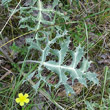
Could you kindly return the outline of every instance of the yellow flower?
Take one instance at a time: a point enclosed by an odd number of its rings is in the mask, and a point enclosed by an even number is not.
[[[71,94],[71,93],[69,93],[68,95],[70,98]]]
[[[29,101],[28,97],[29,97],[27,93],[24,94],[24,96],[21,92],[20,94],[19,92],[18,97],[20,97],[15,99],[18,104],[19,102],[21,107],[22,105],[23,107],[24,103],[29,103]]]

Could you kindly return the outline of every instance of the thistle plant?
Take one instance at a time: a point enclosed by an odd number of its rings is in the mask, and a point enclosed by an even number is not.
[[[52,2],[54,3],[48,6],[49,7],[44,7],[42,1],[40,0],[31,0],[33,1],[29,4],[28,5],[28,6],[23,7],[21,6],[19,10],[20,10],[20,18],[19,25],[20,23],[20,28],[27,28],[29,30],[37,30],[42,26],[47,25],[51,25],[55,24],[56,14],[61,17],[63,17],[65,21],[69,18],[67,16],[63,16],[65,15],[59,11],[55,10],[55,8],[58,4],[59,0],[55,0]]]
[[[74,85],[74,81],[76,80],[80,83],[87,87],[87,80],[91,81],[95,84],[98,84],[97,74],[92,72],[88,71],[89,67],[90,67],[91,61],[89,61],[84,57],[85,55],[84,49],[79,45],[76,49],[75,51],[70,50],[69,47],[70,41],[70,37],[67,36],[67,31],[65,30],[62,34],[58,31],[56,32],[56,36],[52,39],[50,39],[48,34],[47,34],[48,36],[45,36],[41,38],[38,35],[38,39],[37,37],[36,41],[31,39],[31,38],[27,40],[27,42],[30,46],[29,49],[35,49],[37,52],[38,53],[40,52],[41,53],[41,57],[36,61],[37,60],[29,60],[29,62],[37,63],[39,64],[38,69],[34,70],[36,71],[34,72],[28,76],[27,80],[33,79],[32,78],[37,71],[39,73],[34,77],[37,77],[38,81],[33,87],[36,90],[36,92],[39,87],[42,81],[51,89],[52,86],[56,88],[57,88],[62,85],[64,85],[66,92],[67,96],[69,94],[75,94],[75,93],[72,87],[68,84],[68,80],[70,80],[71,78],[72,84],[73,85]],[[42,75],[45,68],[47,69],[54,74],[55,74],[59,77],[59,81],[55,84],[53,84],[49,83],[48,78]],[[65,58],[69,55],[70,55],[72,59],[71,60],[71,64],[67,65],[66,63],[65,65]],[[60,45],[60,49],[53,49],[52,46],[56,43]],[[54,58],[57,58],[55,59],[47,59],[49,55],[54,55]],[[46,44],[44,47],[41,43],[42,39]],[[78,67],[79,63],[81,65]],[[63,39],[63,41],[59,40],[62,39]]]
[[[33,88],[37,91],[40,86],[40,85],[43,81],[49,88],[51,91],[51,87],[57,88],[61,86],[62,84],[65,88],[67,96],[69,94],[76,94],[71,86],[74,85],[75,80],[87,87],[87,80],[91,81],[95,84],[98,84],[98,81],[97,74],[93,72],[88,71],[89,67],[90,67],[91,61],[87,61],[89,60],[85,58],[85,55],[84,48],[83,48],[79,45],[76,49],[75,51],[69,49],[70,39],[70,38],[68,35],[66,29],[63,33],[61,30],[61,26],[59,31],[58,27],[55,31],[55,35],[56,34],[54,37],[50,38],[51,34],[50,30],[42,31],[40,30],[40,31],[36,33],[35,37],[26,39],[27,44],[29,44],[29,50],[34,49],[38,54],[40,53],[41,54],[40,58],[38,58],[34,60],[28,60],[29,62],[38,63],[38,68],[32,73],[27,77],[27,81],[30,80],[32,80],[33,77],[37,77],[38,80],[37,81]],[[58,4],[59,0],[53,0],[53,4],[49,7],[48,8],[44,6],[41,0],[32,0],[30,3],[25,6],[20,6],[20,7],[17,11],[19,10],[20,12],[20,18],[19,25],[20,23],[20,28],[26,28],[30,31],[31,30],[37,30],[41,27],[47,25],[51,25],[55,24],[56,19],[56,15],[62,17],[65,21],[69,18],[59,11],[55,10],[55,8]],[[43,73],[44,69],[46,69],[53,74],[55,74],[59,79],[57,83],[56,81],[56,84],[49,83],[49,81],[48,74],[46,77]],[[68,55],[71,56],[71,60],[69,65],[65,63],[65,59]],[[59,48],[53,48],[51,47],[55,44],[59,44]],[[53,55],[54,57],[53,59],[49,58],[50,55]],[[72,84],[71,85],[67,82],[70,80],[71,80]],[[37,75],[35,75],[36,73],[37,71]]]

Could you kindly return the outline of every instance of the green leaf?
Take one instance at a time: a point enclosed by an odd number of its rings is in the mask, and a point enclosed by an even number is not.
[[[90,66],[91,62],[91,61],[86,60],[88,59],[83,58],[83,60],[81,64],[81,68],[80,68],[82,72],[84,72],[88,70]]]
[[[55,24],[56,14],[66,20],[70,19],[69,18],[65,16],[64,15],[64,14],[56,10],[55,11],[55,6],[57,6],[59,1],[60,0],[54,0],[52,6],[48,8],[44,8],[43,4],[41,0],[33,0],[32,4],[31,2],[26,8],[26,6],[24,7],[20,7],[20,18],[19,25],[20,23],[20,28],[26,28],[30,31],[31,30],[37,30],[43,25],[51,25]]]
[[[13,0],[2,0],[2,5],[6,5]]]
[[[70,40],[69,36],[64,42],[60,43],[61,49],[59,52],[59,64],[62,64],[66,55],[66,53],[67,53],[70,41]]]
[[[67,31],[65,30],[61,35],[58,30],[56,36],[56,37],[51,40],[47,39],[43,39],[46,40],[46,45],[42,50],[41,46],[43,45],[40,45],[39,36],[37,36],[36,41],[38,43],[33,43],[33,39],[30,43],[29,41],[30,46],[31,44],[31,48],[41,51],[37,48],[40,48],[42,53],[41,57],[40,58],[41,62],[39,62],[39,64],[37,78],[39,78],[39,81],[42,81],[51,88],[53,85],[56,89],[57,88],[61,85],[64,85],[67,95],[70,93],[72,94],[75,93],[71,86],[68,83],[68,79],[72,79],[72,85],[73,85],[75,80],[77,80],[86,87],[87,87],[86,81],[88,80],[94,82],[94,84],[98,84],[98,81],[96,73],[92,73],[88,71],[89,67],[90,67],[91,61],[87,61],[89,60],[84,57],[85,54],[84,49],[79,45],[80,46],[76,47],[75,51],[69,50],[69,48],[70,38],[68,37],[62,41],[59,42],[60,48],[59,50],[51,48],[51,44],[52,45],[57,42],[58,44],[57,40],[64,37],[66,34],[67,36]],[[55,85],[48,83],[47,78],[42,75],[43,67],[45,67],[52,72],[54,72],[59,78],[59,79],[58,83],[54,84]],[[67,51],[70,56],[71,54],[72,60],[70,65],[66,65],[64,61],[64,60],[67,56]],[[57,58],[58,61],[53,61],[52,59],[47,61],[47,57],[50,53],[51,54],[55,56],[57,56],[58,60]],[[80,67],[77,66],[80,64]]]
[[[20,52],[20,48],[17,46],[16,45],[14,42],[11,47],[10,45],[10,49],[11,49],[16,52]]]
[[[54,0],[53,4],[53,8],[58,5],[59,0]]]
[[[86,106],[87,105],[86,109],[87,107],[87,110],[95,110],[93,106],[93,103],[88,102],[90,101],[85,101]]]
[[[65,84],[65,88],[67,96],[70,92],[70,94],[75,94],[75,92],[74,92],[72,87],[67,84]]]
[[[95,83],[93,84],[95,84],[99,85],[99,81],[97,77],[98,75],[95,73],[87,72],[86,74],[86,78],[91,81]]]
[[[72,65],[70,65],[74,68],[76,68],[76,67],[80,61],[83,56],[84,56],[84,52],[83,47],[82,49],[80,45],[76,48],[75,52],[71,51],[70,52],[71,55],[73,59]]]
[[[36,93],[40,85],[40,80],[34,85],[33,86],[33,87],[36,91]]]

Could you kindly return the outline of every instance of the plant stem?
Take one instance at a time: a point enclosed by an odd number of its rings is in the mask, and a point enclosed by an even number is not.
[[[105,87],[107,79],[108,67],[108,66],[105,67],[105,71],[104,84],[102,94],[101,106],[102,106],[104,93],[105,89]]]

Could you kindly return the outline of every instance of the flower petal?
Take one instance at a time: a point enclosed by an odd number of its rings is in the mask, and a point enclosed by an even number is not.
[[[71,96],[71,93],[69,93],[68,96]]]
[[[17,98],[15,99],[18,104],[20,101],[20,100],[21,99]]]
[[[29,103],[29,99],[28,98],[23,102],[28,103]]]
[[[23,97],[23,94],[21,93],[18,94],[19,97]]]
[[[20,102],[20,106],[23,106],[24,104],[24,102]]]
[[[25,98],[29,97],[29,96],[26,92],[24,96]]]

